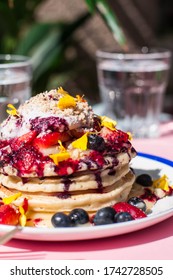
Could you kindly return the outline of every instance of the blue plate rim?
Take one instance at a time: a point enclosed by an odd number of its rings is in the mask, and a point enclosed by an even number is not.
[[[163,163],[169,166],[173,167],[173,161],[167,159],[159,156],[149,154],[141,152],[137,152],[137,156],[138,156],[150,159],[156,161]]]

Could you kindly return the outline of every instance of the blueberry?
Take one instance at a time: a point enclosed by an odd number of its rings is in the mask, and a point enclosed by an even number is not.
[[[109,207],[105,207],[100,209],[96,212],[96,213],[94,217],[93,221],[95,225],[103,225],[110,224],[114,223],[114,217],[116,213],[117,212],[113,209],[115,208]]]
[[[142,174],[138,176],[137,175],[136,182],[136,183],[141,185],[145,187],[147,187],[151,186],[153,182],[151,176],[148,174]]]
[[[141,198],[135,197],[131,197],[127,202],[132,205],[140,209],[144,212],[145,212],[147,207],[146,208],[146,203]]]
[[[100,136],[95,134],[89,134],[88,137],[88,141],[87,148],[90,149],[100,151],[104,151],[105,149],[105,143],[104,139]]]
[[[71,223],[75,225],[80,224],[84,224],[88,222],[89,220],[89,216],[87,212],[83,209],[79,208],[75,208],[77,209],[73,209],[69,214],[69,217],[71,221]]]
[[[61,212],[58,212],[54,214],[51,219],[52,225],[55,227],[70,227],[71,225],[71,221],[68,215],[65,214]]]
[[[133,218],[130,213],[126,212],[120,212],[116,213],[114,218],[114,222],[117,223],[125,222],[133,220]]]

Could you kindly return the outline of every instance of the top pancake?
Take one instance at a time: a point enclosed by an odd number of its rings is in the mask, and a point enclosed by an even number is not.
[[[116,129],[114,121],[104,117],[96,116],[92,109],[84,98],[77,95],[74,97],[71,96],[61,88],[57,90],[53,90],[36,95],[22,105],[17,110],[11,105],[11,111],[9,110],[9,117],[1,124],[0,151],[0,173],[5,175],[23,177],[27,178],[34,177],[38,178],[56,176],[60,177],[69,176],[83,171],[104,170],[108,168],[115,168],[122,164],[121,160],[125,159],[127,164],[136,154],[129,140],[129,135],[122,131]]]

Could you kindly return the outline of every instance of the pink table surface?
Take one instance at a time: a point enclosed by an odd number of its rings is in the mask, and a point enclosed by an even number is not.
[[[29,241],[13,239],[6,244],[0,246],[0,259],[55,259],[60,260],[69,259],[86,259],[90,260],[99,259],[105,260],[109,259],[114,260],[130,260],[137,259],[141,260],[145,259],[158,260],[173,260],[173,217],[170,218],[153,226],[135,232],[118,236],[93,240],[75,241],[48,242]],[[173,161],[173,151],[172,147],[173,139],[173,122],[171,123],[165,124],[161,127],[162,135],[160,138],[154,139],[138,139],[132,141],[137,151],[151,154],[163,157]]]

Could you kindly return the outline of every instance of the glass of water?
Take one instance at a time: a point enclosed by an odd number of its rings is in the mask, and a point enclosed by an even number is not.
[[[28,57],[23,56],[19,55],[14,55],[7,54],[3,55],[0,55],[0,124],[7,116],[6,110],[9,103],[13,104],[16,108],[22,103],[28,99],[31,95],[31,90],[32,70],[32,66],[31,59]]]
[[[171,53],[169,50],[161,49],[149,49],[145,47],[138,53],[120,53],[98,50],[96,54],[99,89],[104,108],[105,113],[117,121],[117,127],[123,130],[132,132],[133,136],[139,138],[147,137],[147,138],[159,136],[159,122],[163,104],[165,90],[167,86],[171,61]]]

